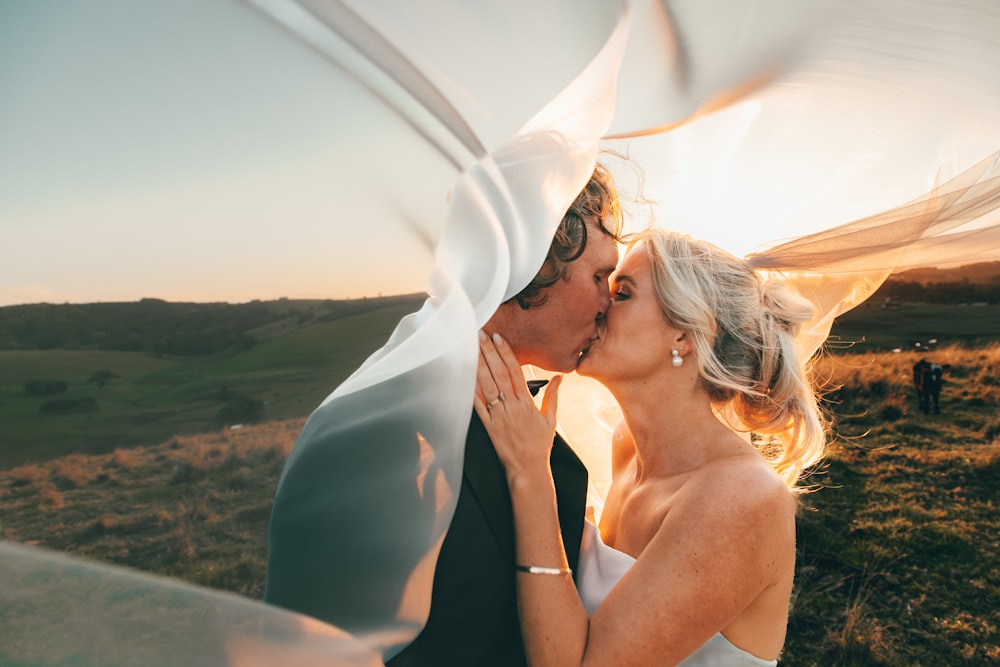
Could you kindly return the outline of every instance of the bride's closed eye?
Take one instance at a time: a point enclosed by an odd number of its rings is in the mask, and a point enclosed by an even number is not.
[[[627,290],[620,288],[612,292],[612,300],[617,301],[623,301],[629,299],[631,296]]]

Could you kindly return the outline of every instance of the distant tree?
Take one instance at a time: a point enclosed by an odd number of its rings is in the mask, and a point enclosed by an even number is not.
[[[98,388],[102,388],[110,381],[119,377],[115,374],[106,370],[99,370],[92,374],[87,380],[88,383],[97,384]]]
[[[994,303],[1000,302],[1000,283],[979,283],[971,281],[967,276],[958,280],[946,282],[930,282],[924,283],[893,278],[888,279],[875,294],[875,298],[887,298],[893,301],[933,303],[973,303],[977,302]]]
[[[247,332],[299,314],[300,303],[292,299],[268,302],[254,301],[243,304],[167,302],[157,298],[145,298],[136,302],[120,303],[112,302],[85,304],[32,304],[0,307],[0,350],[79,349],[143,352],[164,355],[204,356],[250,349],[256,342]],[[324,300],[318,314],[337,312],[342,316],[368,311],[374,304],[372,299],[336,300]],[[311,308],[313,302],[304,302]]]
[[[264,406],[263,401],[247,396],[237,395],[231,399],[220,409],[219,416],[223,423],[227,424],[246,423],[250,423],[258,421],[263,415]]]

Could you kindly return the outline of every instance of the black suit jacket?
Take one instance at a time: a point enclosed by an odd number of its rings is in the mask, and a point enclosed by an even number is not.
[[[505,473],[482,423],[474,413],[466,442],[463,478],[456,510],[441,550],[434,577],[430,614],[427,624],[415,641],[387,663],[388,667],[407,667],[412,666],[515,667],[526,663],[517,610],[513,513]],[[583,529],[587,487],[587,473],[583,464],[562,438],[557,435],[552,448],[551,464],[557,495],[560,525],[570,567],[576,569]]]

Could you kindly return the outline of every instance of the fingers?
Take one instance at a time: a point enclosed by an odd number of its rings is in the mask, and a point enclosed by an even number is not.
[[[541,412],[545,417],[548,423],[554,426],[556,422],[557,409],[558,405],[558,392],[563,376],[558,374],[552,378],[546,388],[542,401],[541,408]]]
[[[490,414],[485,402],[477,390],[477,391],[474,397],[474,409],[477,414],[484,423],[489,419]]]
[[[510,345],[498,334],[494,333],[492,337],[492,341],[501,360],[506,368],[507,376],[510,381],[510,390],[514,395],[531,394],[527,390],[527,386],[523,371],[519,361],[513,351]]]
[[[521,367],[510,345],[499,334],[488,335],[480,330],[480,357],[477,369],[477,382],[474,404],[477,412],[482,420],[493,419],[501,409],[506,413],[518,413],[523,409],[520,405],[522,398],[533,412],[541,412],[548,424],[554,429],[558,402],[558,389],[563,376],[557,376],[552,379],[544,394],[541,409],[536,409]]]
[[[481,421],[485,423],[491,419],[495,410],[506,400],[506,396],[498,391],[490,379],[491,387],[481,390],[478,386],[473,401],[473,406]],[[480,369],[484,368],[484,361],[480,357]],[[488,399],[483,395],[487,393],[494,398]]]
[[[488,337],[484,332],[480,332],[480,358],[483,363],[479,364],[478,379],[487,404],[501,395],[515,397],[524,392],[526,387],[521,369],[508,344],[498,334]]]
[[[486,337],[484,333],[480,332],[480,352],[477,370],[477,379],[476,402],[481,403],[483,408],[491,408],[495,406],[505,386],[509,385],[509,381],[504,384],[494,376],[494,368],[502,365],[495,351],[489,355],[487,348],[492,348],[493,344]]]

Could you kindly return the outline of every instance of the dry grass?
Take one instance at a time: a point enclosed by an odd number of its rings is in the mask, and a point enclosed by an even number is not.
[[[922,358],[947,366],[941,398],[942,404],[950,403],[956,408],[966,407],[979,408],[1000,405],[1000,342],[985,347],[970,350],[957,346],[948,346],[933,351],[848,355],[828,355],[820,357],[814,367],[814,375],[830,390],[827,395],[828,407],[841,418],[870,417],[876,419],[886,417],[879,412],[889,406],[902,412],[896,420],[918,411],[913,389],[912,376],[913,365]]]
[[[141,457],[139,453],[134,450],[117,448],[111,453],[111,461],[116,468],[124,470],[132,470],[139,466],[141,462]]]
[[[974,665],[1000,662],[1000,560],[1000,515],[997,510],[1000,463],[1000,343],[979,349],[945,348],[928,355],[934,361],[950,365],[941,399],[942,415],[922,415],[911,388],[911,367],[920,357],[913,353],[827,356],[819,361],[817,371],[834,385],[827,402],[837,437],[828,459],[810,480],[822,488],[804,498],[799,523],[797,580],[782,667],[869,665],[888,667]],[[3,537],[156,572],[259,599],[265,574],[267,523],[278,477],[304,420],[299,419],[193,436],[175,437],[160,445],[91,456],[75,456],[0,472]]]
[[[1,531],[4,539],[45,546],[136,568],[174,576],[206,586],[228,590],[259,599],[262,594],[266,552],[266,528],[278,476],[304,420],[299,419],[193,436],[176,437],[160,445],[117,450],[105,455],[73,455],[0,473],[0,504],[3,508]]]
[[[999,413],[1000,343],[979,349],[945,348],[933,352],[830,356],[820,360],[817,369],[835,387],[827,397],[837,439],[823,468],[812,480],[826,488],[805,498],[799,529],[799,576],[784,665],[929,665],[988,664],[1000,655],[999,614],[994,601],[1000,598],[1000,523],[995,506],[1000,475]],[[941,415],[923,415],[912,387],[912,365],[924,355],[934,362],[950,365],[941,397]]]

